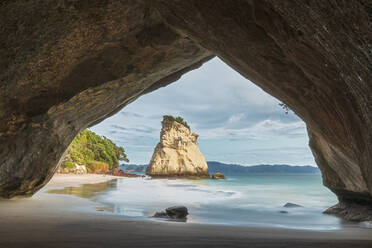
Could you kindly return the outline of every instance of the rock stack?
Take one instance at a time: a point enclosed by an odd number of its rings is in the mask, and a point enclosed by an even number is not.
[[[155,177],[209,177],[208,166],[204,157],[198,147],[197,138],[199,136],[191,131],[188,126],[177,121],[173,118],[165,115],[162,122],[162,127],[160,135],[160,141],[155,148],[149,166],[147,167],[146,174]]]

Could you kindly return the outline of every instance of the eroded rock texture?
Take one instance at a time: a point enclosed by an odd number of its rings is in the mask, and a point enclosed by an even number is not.
[[[0,11],[0,83],[0,195],[7,197],[18,195],[30,195],[45,184],[54,172],[61,156],[76,133],[114,113],[141,95],[176,80],[179,76],[200,65],[214,54],[269,93],[286,103],[306,122],[309,131],[311,148],[323,175],[325,185],[337,194],[343,204],[372,206],[372,33],[371,29],[372,7],[369,0],[289,1],[265,0],[212,0],[97,1],[2,1]]]
[[[198,135],[182,124],[165,116],[164,117],[162,123],[162,128],[160,134],[160,141],[155,148],[150,163],[146,170],[146,174],[154,177],[158,176],[165,177],[209,177],[208,167],[205,158],[198,148],[198,143],[197,141]]]
[[[223,1],[169,1],[163,0],[159,8],[167,23],[222,58],[228,64],[269,93],[286,103],[306,122],[310,138],[310,146],[323,175],[324,184],[337,194],[341,202],[354,205],[359,204],[372,206],[372,32],[371,28],[372,8],[370,1],[278,1],[272,0],[260,1]]]
[[[64,152],[76,134],[83,129],[113,114],[142,94],[172,82],[188,71],[199,66],[211,57],[211,53],[186,37],[170,29],[161,19],[158,13],[152,10],[145,1],[40,1],[6,1],[1,3],[0,14],[1,39],[0,52],[0,171],[0,196],[11,197],[18,195],[31,195],[45,184],[54,173]]]

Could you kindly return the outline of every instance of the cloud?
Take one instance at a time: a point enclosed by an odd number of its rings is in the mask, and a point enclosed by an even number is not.
[[[129,128],[117,125],[110,125],[111,128],[115,130],[116,129],[121,131],[125,133],[136,134],[141,133],[145,133],[149,134],[154,132],[156,129],[151,127],[145,126],[144,126],[141,128],[135,128],[131,127]],[[116,132],[117,134],[117,131]]]
[[[143,118],[144,116],[137,113],[129,112],[125,111],[121,111],[120,114],[126,116],[126,117],[128,116],[140,118]]]
[[[150,160],[153,149],[159,140],[162,116],[170,114],[182,116],[189,124],[192,130],[199,134],[199,144],[208,160],[218,160],[226,162],[253,164],[267,161],[273,163],[314,164],[313,158],[307,144],[308,139],[304,122],[292,112],[287,115],[279,105],[279,101],[266,93],[261,89],[216,58],[207,63],[197,70],[188,73],[175,83],[140,97],[117,114],[100,123],[92,129],[98,133],[106,136],[125,147],[129,156],[134,163],[144,163]]]
[[[238,123],[243,119],[245,118],[245,114],[243,113],[236,113],[238,114],[234,114],[230,116],[227,122],[229,123],[227,124],[233,124]]]

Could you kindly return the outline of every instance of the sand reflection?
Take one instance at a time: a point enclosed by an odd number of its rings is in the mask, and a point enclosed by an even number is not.
[[[84,184],[79,186],[73,187],[66,187],[62,189],[56,189],[48,190],[47,193],[58,194],[65,194],[72,195],[83,198],[91,198],[97,194],[98,193],[105,191],[109,189],[115,189],[117,186],[117,181],[118,180],[114,179],[109,181],[95,184]]]

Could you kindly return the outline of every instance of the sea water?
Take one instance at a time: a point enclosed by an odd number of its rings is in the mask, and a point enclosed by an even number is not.
[[[130,217],[148,218],[150,220],[157,220],[150,217],[157,211],[161,211],[168,207],[178,205],[186,206],[189,211],[187,222],[196,223],[247,226],[277,227],[318,230],[329,230],[340,229],[345,224],[339,218],[321,213],[327,208],[337,203],[335,195],[322,185],[321,176],[316,174],[309,174],[303,175],[295,174],[285,175],[281,174],[269,175],[248,174],[250,175],[228,175],[226,180],[201,179],[203,180],[173,179],[127,178],[112,180],[105,189],[95,192],[90,198],[95,201],[104,204],[105,210],[120,215]],[[292,208],[286,208],[282,206],[288,202],[294,203],[304,207]]]

